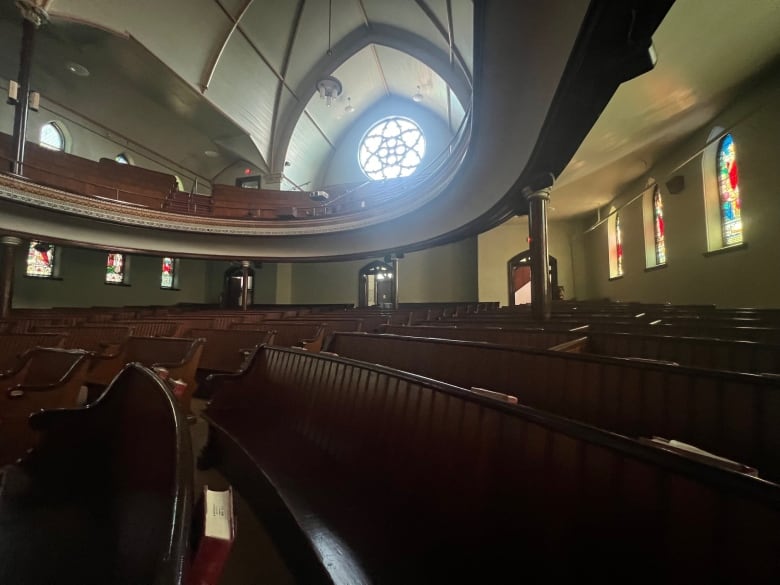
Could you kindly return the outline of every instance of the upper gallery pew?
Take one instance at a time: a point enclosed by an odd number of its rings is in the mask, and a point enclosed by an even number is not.
[[[69,408],[77,405],[81,388],[89,366],[91,353],[80,350],[69,350],[57,348],[35,348],[25,352],[22,358],[24,364],[18,370],[7,375],[0,375],[0,466],[11,463],[34,446],[37,436],[28,426],[28,415],[40,410],[59,408]]]
[[[5,467],[0,473],[0,583],[32,585],[104,585],[184,585],[188,554],[193,496],[193,459],[189,428],[173,396],[160,379],[143,367],[133,364],[127,366],[97,401],[83,408],[43,411],[30,417],[30,426],[42,436],[37,447],[17,464]]]
[[[780,482],[780,381],[776,377],[699,369],[653,362],[534,349],[515,348],[484,343],[371,334],[335,333],[325,350],[347,357],[385,365],[461,386],[483,388],[516,396],[520,403],[581,421],[628,436],[660,436],[689,443],[716,454],[757,468],[763,477]]]
[[[87,196],[97,197],[159,209],[166,198],[176,187],[175,176],[130,165],[122,165],[112,160],[102,159],[98,162],[62,152],[48,149],[28,141],[25,147],[25,161],[23,169],[24,176],[37,183]],[[2,134],[0,138],[0,157],[10,160],[11,141],[9,136]]]
[[[311,200],[307,193],[299,191],[286,191],[262,189],[249,189],[229,185],[215,184],[212,189],[212,215],[220,217],[264,219],[325,216],[326,208]]]
[[[296,350],[263,347],[241,374],[213,377],[217,389],[204,414],[212,429],[207,456],[248,499],[301,583],[466,583],[545,582],[718,583],[773,582],[780,573],[780,494],[776,485],[712,466],[588,426],[522,406],[510,406],[460,388],[378,366]]]

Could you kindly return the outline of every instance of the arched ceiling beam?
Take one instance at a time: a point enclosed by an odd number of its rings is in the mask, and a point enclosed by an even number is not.
[[[278,117],[278,128],[273,137],[273,151],[270,157],[274,162],[271,172],[282,172],[284,159],[297,122],[302,115],[309,117],[306,111],[306,106],[315,89],[317,80],[324,76],[330,75],[340,66],[365,47],[374,44],[390,47],[414,57],[429,67],[441,77],[453,91],[461,103],[467,108],[471,101],[471,83],[462,70],[449,67],[449,56],[433,43],[413,33],[393,26],[374,24],[370,28],[360,27],[347,34],[338,44],[333,47],[332,54],[324,56],[311,70],[291,93],[297,100],[287,110],[280,113]]]
[[[448,13],[448,24],[449,30],[443,25],[435,14],[430,8],[424,0],[415,0],[416,3],[425,14],[442,36],[448,44],[451,53],[457,61],[462,71],[468,80],[470,86],[472,83],[472,77],[461,54],[453,43],[451,31],[452,25],[451,6],[449,2],[447,3]]]
[[[218,5],[232,21],[232,25],[226,35],[223,42],[215,52],[212,58],[204,71],[201,82],[201,91],[205,92],[208,88],[221,58],[233,34],[238,27],[240,22],[252,4],[254,0],[246,0],[237,17],[232,17],[219,0],[215,0]]]

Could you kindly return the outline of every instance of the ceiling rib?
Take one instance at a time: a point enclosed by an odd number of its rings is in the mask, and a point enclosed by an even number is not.
[[[272,120],[270,149],[270,167],[273,168],[276,154],[274,146],[278,116],[283,88],[290,62],[292,51],[297,37],[302,15],[306,0],[299,0],[294,17],[293,23],[285,50],[281,71],[282,79],[277,85]]]
[[[450,36],[447,31],[437,17],[424,0],[415,0],[415,2],[418,6],[426,15],[445,40],[449,40]],[[455,45],[450,45],[450,49],[453,53],[459,64],[470,85],[473,83],[472,76],[466,65],[465,61]],[[448,18],[451,18],[449,11],[450,6],[448,2]]]
[[[454,45],[452,7],[451,0],[446,0],[447,16],[447,31],[449,50],[450,67],[453,65],[453,49]],[[452,115],[451,90],[449,84],[445,80],[447,91],[447,111],[448,129],[453,132]]]
[[[365,26],[370,29],[370,23],[369,19],[363,0],[356,0],[358,4],[362,14]]]
[[[205,93],[210,84],[217,66],[221,58],[230,39],[237,28],[241,20],[253,2],[255,0],[246,0],[244,5],[237,17],[231,17],[219,0],[215,0],[222,9],[231,19],[233,23],[224,40],[220,47],[215,53],[208,67],[204,69],[204,73],[201,84],[201,92]]]
[[[386,76],[377,51],[375,44],[371,44],[371,48],[378,70],[378,72],[382,80],[385,91],[385,95],[388,96],[390,95],[389,87]]]

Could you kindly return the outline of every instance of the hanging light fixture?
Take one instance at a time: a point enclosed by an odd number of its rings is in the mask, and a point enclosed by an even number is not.
[[[347,114],[354,112],[355,108],[351,105],[351,97],[347,97],[347,101],[348,103],[344,110]]]
[[[333,100],[339,97],[342,92],[342,85],[339,80],[331,76],[327,76],[317,81],[316,87],[322,100],[324,99],[327,107],[331,106]],[[328,12],[328,48],[326,53],[329,58],[332,55],[331,40],[332,6],[332,0],[330,0]]]
[[[417,85],[417,91],[412,97],[413,101],[420,103],[423,99],[423,94],[422,96],[420,89],[421,91],[420,85]]]

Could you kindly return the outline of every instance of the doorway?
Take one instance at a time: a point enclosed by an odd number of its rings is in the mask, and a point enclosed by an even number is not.
[[[532,279],[530,261],[530,250],[526,250],[509,259],[507,264],[508,272],[509,306],[514,306],[529,303],[531,302],[531,283]],[[549,276],[551,289],[553,299],[557,298],[558,284],[557,271],[557,260],[554,256],[549,256]]]
[[[395,304],[395,272],[392,265],[381,261],[374,261],[361,268],[359,272],[359,307],[393,308]]]
[[[240,266],[236,266],[227,269],[224,274],[223,281],[223,288],[221,306],[225,308],[242,308],[242,302],[243,268]],[[247,306],[253,305],[254,280],[255,272],[253,268],[249,266],[248,273],[248,289]]]

